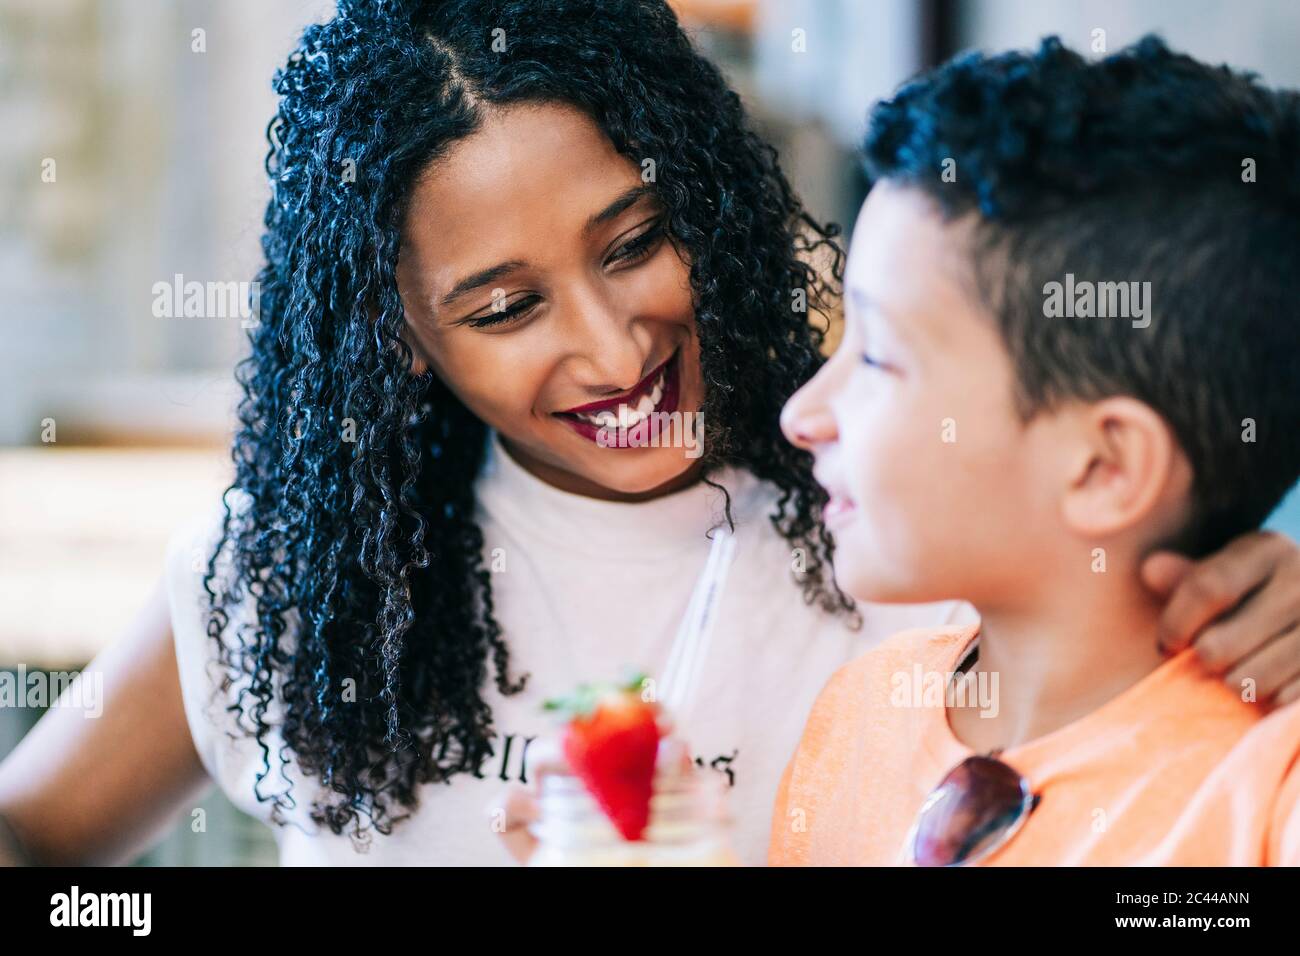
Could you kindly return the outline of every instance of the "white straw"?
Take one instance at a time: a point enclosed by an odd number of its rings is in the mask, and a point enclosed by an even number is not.
[[[694,696],[702,672],[716,616],[714,610],[723,588],[735,550],[735,538],[727,528],[717,528],[714,535],[705,569],[695,589],[670,653],[660,684],[660,702],[671,715],[682,716]]]

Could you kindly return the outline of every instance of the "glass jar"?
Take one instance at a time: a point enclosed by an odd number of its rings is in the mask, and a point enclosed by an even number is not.
[[[729,843],[729,819],[726,814],[726,786],[720,774],[694,771],[687,773],[657,773],[650,808],[650,821],[640,841],[628,841],[621,836],[577,777],[570,774],[546,774],[540,784],[540,819],[531,827],[540,842],[528,865],[532,866],[739,866]]]

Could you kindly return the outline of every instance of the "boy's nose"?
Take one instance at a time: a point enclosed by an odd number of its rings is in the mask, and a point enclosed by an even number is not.
[[[812,450],[816,445],[835,440],[837,436],[837,427],[830,409],[816,400],[815,394],[806,386],[794,395],[787,403],[782,412],[780,421],[783,434],[793,444],[805,450]]]

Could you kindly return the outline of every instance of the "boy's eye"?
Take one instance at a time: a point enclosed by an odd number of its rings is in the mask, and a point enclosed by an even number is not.
[[[647,229],[621,246],[609,257],[606,264],[634,262],[646,257],[657,245],[664,235],[663,220],[655,220]]]
[[[861,355],[862,362],[871,367],[883,370],[886,368],[886,364],[867,353],[863,352]]]
[[[505,324],[521,318],[530,312],[540,300],[540,296],[529,294],[499,310],[495,308],[487,313],[478,315],[466,320],[467,324],[474,328],[485,328]]]

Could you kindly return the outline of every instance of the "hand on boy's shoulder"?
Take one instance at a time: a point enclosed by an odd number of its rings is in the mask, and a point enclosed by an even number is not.
[[[1261,531],[1241,536],[1216,553],[1197,561],[1168,552],[1153,554],[1142,567],[1143,580],[1154,593],[1168,597],[1158,636],[1162,649],[1172,654],[1192,645],[1204,666],[1239,693],[1248,683],[1255,700],[1274,706],[1283,706],[1300,699],[1300,548],[1291,538],[1277,532]]]

